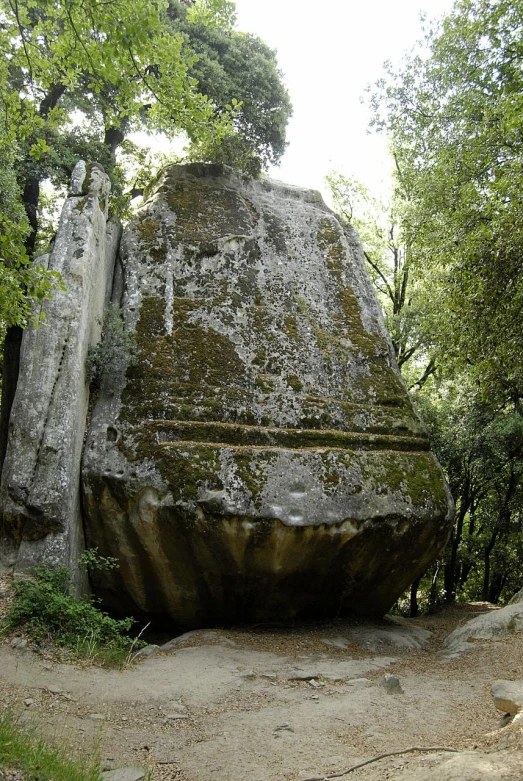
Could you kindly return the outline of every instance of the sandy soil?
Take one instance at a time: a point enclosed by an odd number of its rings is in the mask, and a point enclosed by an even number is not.
[[[29,648],[12,647],[13,638],[4,638],[0,646],[0,707],[10,706],[23,724],[33,725],[49,742],[68,747],[75,756],[98,753],[103,767],[141,766],[151,771],[153,781],[243,781],[301,781],[328,776],[379,754],[415,746],[438,746],[464,750],[523,750],[522,730],[514,725],[500,729],[500,713],[495,710],[489,688],[495,678],[523,678],[523,633],[516,633],[501,642],[482,642],[458,659],[448,660],[442,653],[442,640],[461,622],[490,607],[482,604],[454,606],[435,615],[406,622],[408,627],[423,628],[432,633],[424,648],[395,647],[379,634],[387,625],[343,622],[290,628],[261,626],[196,633],[169,652],[156,654],[120,672],[70,664],[44,657]],[[351,773],[349,778],[364,781],[397,780],[418,769],[423,775],[446,755],[410,753],[399,757],[389,757]],[[404,694],[388,694],[381,681],[388,672],[399,678]],[[0,585],[0,602],[8,603],[9,589]],[[324,639],[338,641],[344,637],[345,648],[324,644]]]

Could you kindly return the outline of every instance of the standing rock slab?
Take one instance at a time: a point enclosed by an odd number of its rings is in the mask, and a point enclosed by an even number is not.
[[[47,260],[47,269],[60,273],[64,287],[41,305],[45,315],[45,325],[25,330],[21,351],[19,379],[11,414],[8,444],[0,487],[0,509],[3,516],[4,549],[9,552],[14,570],[23,570],[39,563],[74,565],[84,540],[80,506],[80,468],[88,405],[89,391],[86,375],[87,349],[99,340],[105,306],[111,293],[114,264],[121,230],[118,224],[106,222],[110,183],[101,166],[80,161],[75,167],[68,196],[63,209],[54,248]]]
[[[227,622],[354,613],[381,616],[445,544],[452,519],[452,500],[402,382],[355,232],[342,226],[316,193],[269,180],[246,182],[224,167],[195,164],[165,168],[122,240],[123,308],[127,330],[136,338],[137,357],[119,394],[101,394],[94,409],[84,457],[83,482],[88,544],[120,559],[121,569],[98,577],[97,586],[107,604],[152,613],[165,613],[189,628]]]

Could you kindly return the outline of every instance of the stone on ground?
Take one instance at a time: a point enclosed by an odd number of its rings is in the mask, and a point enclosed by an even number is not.
[[[495,680],[491,687],[491,693],[494,700],[495,708],[514,717],[523,707],[523,681]]]

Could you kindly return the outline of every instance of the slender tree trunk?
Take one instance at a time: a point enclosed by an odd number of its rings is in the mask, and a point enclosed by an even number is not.
[[[7,448],[9,419],[17,385],[19,370],[20,348],[23,332],[22,328],[15,326],[8,329],[4,343],[3,363],[2,374],[2,399],[0,415],[0,476],[2,469]]]
[[[433,574],[431,586],[429,594],[429,611],[432,612],[435,608],[438,603],[438,580],[439,574],[441,567],[441,562],[437,561],[435,564],[434,574]]]
[[[450,557],[445,566],[444,573],[445,603],[449,604],[454,602],[456,597],[456,573],[458,549],[462,539],[464,520],[470,505],[470,501],[468,497],[468,481],[464,488],[463,494],[460,498],[460,503],[458,516],[452,534],[450,541]]]
[[[492,534],[489,542],[484,549],[484,572],[482,592],[482,601],[489,601],[490,571],[490,557],[498,536],[499,528],[496,526]]]
[[[418,616],[419,608],[417,598],[417,594],[422,575],[421,575],[412,583],[410,593],[410,617],[412,618]]]

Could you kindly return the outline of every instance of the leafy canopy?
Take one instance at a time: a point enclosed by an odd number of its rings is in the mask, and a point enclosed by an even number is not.
[[[418,263],[447,269],[446,289],[440,303],[446,312],[440,333],[449,359],[473,371],[487,394],[492,387],[503,387],[507,397],[519,397],[523,391],[521,311],[523,300],[523,275],[520,268],[523,249],[523,197],[520,184],[523,164],[523,1],[517,0],[457,0],[453,10],[440,26],[429,28],[426,38],[429,54],[409,57],[398,72],[389,71],[373,98],[376,125],[389,133],[403,183],[412,201],[409,227]]]
[[[32,301],[48,297],[59,282],[41,263],[33,267],[30,261],[38,230],[41,183],[50,178],[56,185],[67,181],[77,157],[99,158],[110,170],[114,161],[115,137],[121,140],[129,130],[147,124],[148,128],[172,135],[183,129],[192,140],[214,144],[231,129],[231,114],[223,110],[219,116],[211,100],[200,93],[189,70],[196,57],[186,49],[184,35],[168,28],[165,22],[167,3],[160,0],[112,0],[106,3],[90,0],[0,0],[0,269],[0,314],[3,326],[25,325],[30,315]],[[210,24],[215,18],[231,20],[231,4],[223,0],[198,0],[190,10],[194,19]],[[83,131],[73,127],[71,121],[76,111],[87,119]]]

